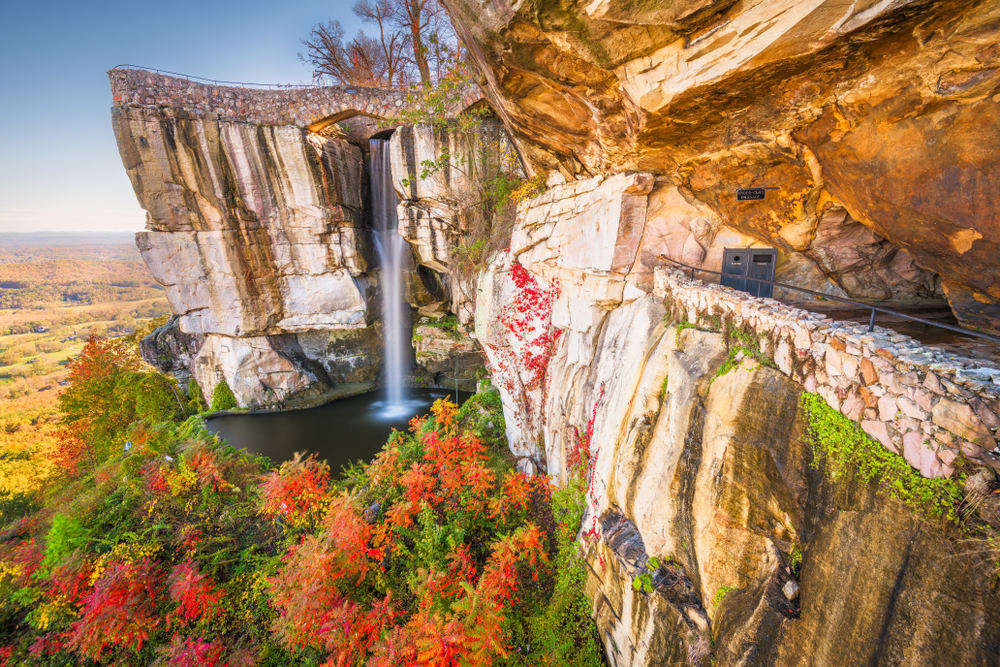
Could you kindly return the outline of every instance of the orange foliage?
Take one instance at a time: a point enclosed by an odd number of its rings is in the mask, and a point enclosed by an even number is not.
[[[267,475],[261,486],[264,498],[262,512],[281,518],[293,524],[312,522],[322,507],[326,494],[329,481],[329,468],[327,464],[316,459],[314,455],[303,458],[302,453],[296,453],[293,459],[282,464],[278,471]]]
[[[362,514],[356,496],[343,493],[330,500],[319,536],[309,535],[287,552],[281,572],[270,580],[274,604],[280,614],[273,628],[282,642],[290,648],[309,647],[330,653],[326,665],[423,665],[434,667],[492,664],[493,656],[509,652],[503,619],[517,601],[519,584],[529,574],[534,580],[549,561],[541,529],[524,521],[530,503],[548,497],[548,482],[518,473],[507,474],[498,485],[482,443],[470,434],[457,432],[455,405],[439,401],[432,409],[433,420],[413,421],[414,440],[395,436],[368,469],[370,483],[381,485],[374,497],[385,498]],[[494,541],[487,550],[469,543],[455,544],[438,565],[420,571],[401,594],[415,596],[414,602],[401,609],[394,604],[392,584],[373,606],[360,591],[385,591],[387,579],[393,577],[392,563],[396,553],[419,551],[417,517],[423,527],[429,519],[456,524]],[[512,531],[503,535],[498,528],[512,521]]]

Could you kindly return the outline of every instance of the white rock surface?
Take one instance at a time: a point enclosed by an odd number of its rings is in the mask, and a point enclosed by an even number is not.
[[[362,381],[356,372],[317,350],[311,357],[293,336],[353,331],[360,348],[351,353],[369,385],[376,379],[378,356],[369,350],[378,293],[370,230],[363,225],[364,164],[360,149],[339,138],[308,133],[298,127],[266,127],[208,117],[191,117],[172,108],[118,108],[112,111],[121,156],[141,205],[147,210],[147,231],[136,234],[137,245],[152,274],[166,289],[168,301],[183,333],[208,335],[191,369],[207,396],[222,376],[229,382],[241,406],[268,404],[294,396],[331,390],[330,383]],[[323,366],[337,366],[332,375],[324,376]]]

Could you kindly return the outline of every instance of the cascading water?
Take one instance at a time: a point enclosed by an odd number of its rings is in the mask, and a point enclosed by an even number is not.
[[[392,186],[390,162],[389,141],[372,139],[370,143],[371,157],[371,186],[376,248],[381,266],[384,340],[385,349],[384,368],[387,397],[386,414],[392,414],[410,409],[407,403],[406,370],[409,358],[409,308],[403,302],[403,280],[402,269],[404,252],[408,252],[407,243],[398,233],[397,205],[399,201]]]

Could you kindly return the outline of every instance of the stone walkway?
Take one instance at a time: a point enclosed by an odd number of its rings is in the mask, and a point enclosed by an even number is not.
[[[256,124],[277,126],[293,125],[317,131],[328,125],[359,115],[385,119],[397,117],[403,112],[422,109],[423,103],[419,93],[387,89],[339,86],[266,89],[208,84],[140,69],[116,69],[108,71],[115,106],[150,106],[179,108],[199,115],[210,114]],[[455,96],[445,112],[447,117],[456,116],[484,98],[480,89],[470,84]]]
[[[807,391],[819,394],[831,407],[860,424],[866,433],[889,450],[902,456],[926,478],[949,476],[954,473],[953,463],[961,454],[968,460],[1000,469],[1000,458],[995,433],[1000,427],[1000,369],[982,360],[964,358],[880,326],[868,333],[866,324],[838,321],[775,301],[688,278],[682,271],[663,267],[655,270],[656,290],[676,319],[727,327],[735,326],[757,333],[763,351],[774,363]]]

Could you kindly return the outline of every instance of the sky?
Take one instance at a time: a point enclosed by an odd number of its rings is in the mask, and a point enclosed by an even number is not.
[[[120,64],[129,64],[221,80],[273,83],[311,83],[311,69],[296,56],[305,49],[300,42],[315,24],[338,18],[349,35],[362,27],[350,10],[354,0],[295,0],[283,2],[256,0],[172,0],[168,2],[109,2],[89,0],[26,1],[5,3],[0,29],[0,232],[71,231],[138,231],[144,228],[145,214],[138,204],[118,153],[109,115],[112,100],[106,71]]]

